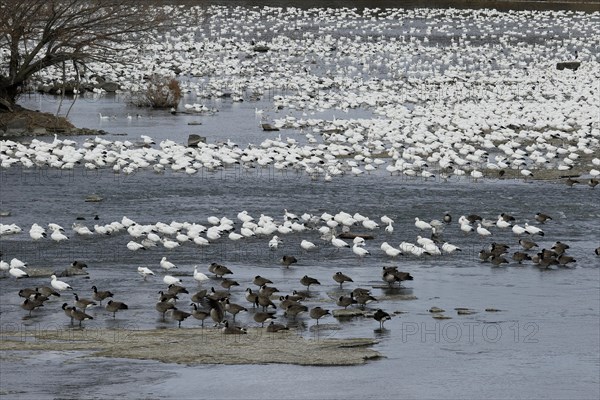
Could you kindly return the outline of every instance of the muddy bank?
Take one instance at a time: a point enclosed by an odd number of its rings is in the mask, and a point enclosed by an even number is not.
[[[68,119],[48,113],[20,108],[12,112],[0,112],[0,138],[5,138],[25,136],[39,136],[59,134],[60,135],[102,135],[108,133],[102,130],[98,130],[75,127]]]
[[[3,331],[0,340],[0,351],[91,351],[90,357],[109,357],[159,361],[168,363],[187,364],[260,364],[273,363],[327,366],[358,365],[382,357],[380,353],[368,348],[377,342],[373,339],[363,338],[339,339],[331,337],[332,332],[325,332],[312,339],[306,339],[290,331],[272,333],[266,332],[266,328],[250,328],[246,335],[225,335],[217,328],[193,329],[176,329],[146,330],[122,329],[70,329],[66,330],[56,329],[29,331]]]

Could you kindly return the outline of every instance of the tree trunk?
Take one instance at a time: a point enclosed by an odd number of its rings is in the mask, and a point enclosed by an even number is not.
[[[20,92],[20,86],[18,85],[1,82],[0,85],[0,112],[5,112],[7,111],[12,112],[18,96]]]

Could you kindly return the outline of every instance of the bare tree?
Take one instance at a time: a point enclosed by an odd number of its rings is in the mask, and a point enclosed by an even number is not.
[[[0,111],[11,111],[24,85],[35,74],[51,66],[60,66],[66,63],[72,64],[76,71],[91,61],[99,61],[111,63],[122,62],[121,56],[128,47],[133,46],[145,35],[164,25],[167,16],[158,8],[146,5],[143,1],[107,0],[0,0]]]

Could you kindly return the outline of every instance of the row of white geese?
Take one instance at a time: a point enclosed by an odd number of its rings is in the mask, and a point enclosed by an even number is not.
[[[206,246],[221,240],[238,241],[254,237],[269,238],[267,245],[273,251],[283,242],[279,235],[289,235],[306,231],[317,231],[321,241],[316,243],[303,238],[299,244],[299,248],[307,252],[322,248],[337,250],[344,248],[351,248],[353,253],[361,259],[371,254],[366,248],[364,236],[355,236],[351,243],[336,236],[338,227],[347,232],[352,227],[358,226],[369,231],[382,230],[392,238],[394,220],[385,215],[378,219],[381,223],[357,213],[352,215],[342,211],[335,214],[324,213],[318,216],[305,213],[299,216],[285,210],[282,220],[278,222],[272,217],[261,214],[257,220],[246,211],[242,211],[237,214],[237,222],[229,218],[212,216],[207,218],[207,226],[198,223],[180,222],[145,224],[138,223],[125,216],[120,220],[103,225],[96,224],[92,230],[80,224],[73,224],[73,233],[82,236],[115,235],[126,232],[130,238],[125,247],[132,251],[155,248],[160,245],[169,250],[175,249],[183,244],[191,242],[201,246]],[[381,243],[380,248],[387,256],[393,258],[403,254],[416,256],[449,254],[462,250],[457,246],[447,242],[442,243],[419,235],[416,238],[416,244],[403,241],[396,247],[389,244],[387,240]],[[525,234],[544,236],[543,230],[526,222],[523,226],[506,221],[503,216],[499,215],[497,221],[483,220],[477,223],[476,227],[463,215],[457,220],[463,233],[476,232],[482,239],[493,234],[488,228],[494,227],[500,229],[511,228],[513,233],[518,236]],[[35,222],[29,230],[29,236],[33,241],[43,240],[48,236],[47,231],[51,232],[50,239],[56,242],[69,240],[63,227],[55,223],[49,223],[47,229]],[[414,227],[433,236],[439,236],[451,219],[442,222],[438,220],[427,222],[416,217]],[[27,273],[22,270],[27,264],[15,258],[8,262],[0,261],[0,270],[7,271],[15,278],[27,277]],[[18,234],[23,230],[16,224],[0,226],[1,234]],[[167,271],[177,267],[164,256],[159,263],[162,270]],[[138,271],[144,278],[155,273],[148,267],[139,267]],[[203,279],[199,272],[194,271],[195,278],[200,281]],[[164,279],[174,280],[179,279],[168,276]],[[238,234],[235,225],[240,225]],[[226,235],[228,239],[220,239]]]

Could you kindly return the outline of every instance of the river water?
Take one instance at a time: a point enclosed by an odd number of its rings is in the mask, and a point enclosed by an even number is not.
[[[91,309],[94,320],[84,322],[84,329],[115,328],[142,329],[175,328],[173,320],[162,321],[154,309],[158,291],[164,289],[158,264],[163,255],[176,264],[185,287],[196,287],[191,275],[195,264],[204,272],[212,261],[229,265],[241,286],[232,289],[232,300],[245,305],[244,292],[255,275],[267,276],[284,293],[303,288],[298,281],[305,273],[320,280],[308,304],[334,308],[333,299],[342,293],[331,277],[338,270],[352,277],[357,287],[380,286],[382,265],[395,265],[415,278],[396,290],[373,289],[374,297],[393,296],[374,305],[389,312],[402,311],[385,324],[383,332],[373,319],[336,320],[330,316],[321,322],[341,325],[339,330],[326,331],[327,336],[377,338],[375,347],[385,358],[354,367],[305,367],[285,365],[213,365],[191,366],[145,361],[95,358],[79,352],[4,353],[0,365],[0,383],[6,398],[105,398],[116,395],[134,398],[235,398],[323,398],[598,398],[600,394],[600,259],[593,252],[600,244],[599,193],[581,184],[571,188],[559,182],[452,179],[448,181],[409,179],[380,173],[356,177],[344,176],[327,183],[290,170],[283,174],[271,168],[246,170],[234,168],[191,175],[142,171],[124,177],[107,170],[89,171],[79,167],[70,172],[16,167],[1,170],[1,208],[12,213],[0,222],[23,227],[22,234],[2,237],[1,248],[4,260],[16,257],[28,262],[30,267],[63,270],[75,259],[89,265],[89,276],[65,278],[81,296],[91,297],[91,285],[112,290],[117,300],[125,301],[131,308],[113,320],[102,308]],[[360,261],[348,248],[336,252],[313,231],[280,235],[283,242],[275,252],[267,246],[268,238],[254,238],[234,243],[225,237],[205,248],[187,243],[172,251],[161,247],[132,253],[125,246],[130,239],[127,235],[80,237],[73,234],[65,245],[46,240],[32,242],[26,232],[32,224],[58,223],[69,228],[75,221],[91,226],[120,220],[124,215],[142,224],[177,221],[203,223],[211,215],[233,219],[243,209],[256,218],[263,214],[282,220],[285,209],[298,215],[345,212],[362,214],[378,221],[383,214],[395,219],[394,232],[374,231],[374,239],[366,242],[371,255]],[[229,139],[244,145],[279,135],[303,139],[293,131],[266,133],[260,130],[253,110],[269,103],[236,103],[219,99],[208,104],[220,110],[215,116],[172,115],[164,111],[139,111],[115,96],[77,101],[69,117],[75,125],[107,130],[106,140],[138,140],[141,134],[185,144],[189,133],[202,134],[210,144]],[[502,211],[514,215],[519,224],[534,223],[537,211],[554,217],[544,226],[545,237],[534,237],[540,248],[550,248],[557,240],[568,244],[577,261],[574,267],[541,270],[529,263],[494,267],[479,260],[478,252],[493,241],[509,244],[511,253],[520,249],[512,231],[493,228],[490,240],[463,234],[456,222],[460,215],[477,214],[494,221]],[[0,321],[2,331],[21,330],[71,329],[59,305],[73,299],[68,293],[27,317],[17,293],[20,288],[50,284],[48,277],[18,281],[0,278]],[[421,232],[414,225],[414,218],[439,219],[448,211],[455,221],[444,230],[443,239],[461,247],[463,252],[441,256],[401,256],[392,261],[378,248],[384,240],[395,246],[404,241],[414,242]],[[35,95],[22,98],[22,105],[50,112],[56,109],[56,98]],[[321,340],[308,328],[315,323],[305,317],[296,329],[307,338]],[[158,276],[145,282],[136,273],[137,266],[149,266]],[[441,306],[452,319],[435,320],[428,309]],[[284,269],[278,260],[287,253],[298,257],[298,263]],[[298,245],[303,238],[318,244],[319,250],[305,253]],[[240,313],[237,323],[254,325],[250,313]],[[93,192],[105,199],[96,203],[83,202]],[[468,307],[477,313],[458,316],[456,307]],[[99,120],[96,113],[118,116],[115,120]],[[412,301],[392,297],[396,294],[414,295]],[[198,325],[194,321],[186,320],[182,328]],[[220,287],[215,279],[203,286]],[[124,118],[142,112],[142,118]],[[82,144],[87,138],[72,138]]]

